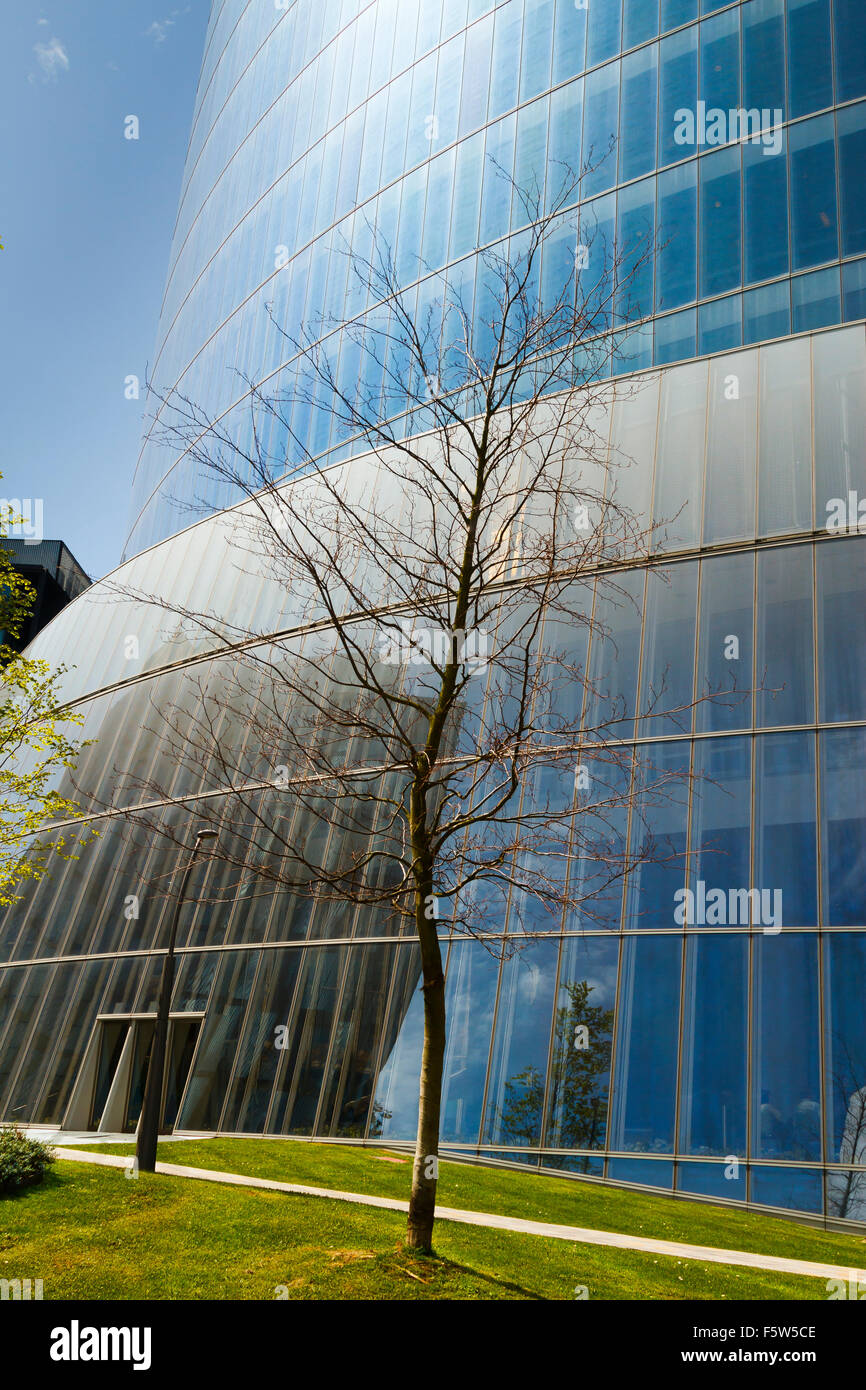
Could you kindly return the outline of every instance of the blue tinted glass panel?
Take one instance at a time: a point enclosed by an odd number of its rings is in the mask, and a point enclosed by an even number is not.
[[[700,297],[710,297],[736,287],[741,283],[740,150],[735,146],[713,154],[700,160],[701,183]]]
[[[743,297],[744,317],[744,343],[756,342],[786,336],[790,331],[790,286],[788,280],[745,293]]]
[[[625,58],[622,65],[622,94],[620,112],[619,157],[619,180],[624,181],[637,177],[655,168],[656,142],[657,69],[658,51],[656,44],[639,50]]]
[[[736,1173],[732,1167],[723,1160],[717,1163],[682,1163],[677,1165],[677,1190],[684,1192],[743,1202],[746,1198],[746,1167],[741,1165]]]
[[[821,1158],[817,937],[809,933],[759,937],[755,941],[753,1064],[753,1156],[807,1161]],[[790,1020],[796,1020],[797,1047],[790,1047]]]
[[[616,1075],[610,1146],[624,1152],[670,1153],[673,1149],[682,940],[675,936],[629,937],[624,943],[619,994]]]
[[[559,945],[556,941],[535,940],[528,943],[504,964],[497,1011],[483,1140],[490,1143],[538,1145],[541,1139],[545,1079],[547,1067]],[[572,1044],[573,1037],[569,1037],[565,1043],[566,1048]]]
[[[699,306],[698,315],[698,343],[697,350],[699,355],[724,351],[739,346],[742,341],[742,303],[740,295],[735,295]]]
[[[747,108],[784,112],[785,100],[785,61],[784,0],[751,0],[742,7],[743,33],[743,105]]]
[[[692,162],[660,174],[658,180],[658,248],[656,294],[656,309],[674,308],[696,298],[696,265],[697,175],[696,161]]]
[[[664,1190],[670,1190],[673,1185],[673,1164],[669,1162],[634,1159],[611,1158],[608,1162],[608,1175],[611,1180],[618,1182],[631,1183],[658,1188]]]
[[[553,58],[553,81],[554,85],[580,73],[583,69],[584,61],[586,25],[586,9],[575,6],[572,0],[557,0],[556,6],[555,31]]]
[[[548,1115],[545,1142],[546,1147],[592,1149],[604,1148],[607,1120],[610,1064],[613,1035],[619,944],[614,939],[573,937],[563,940],[548,1091]],[[548,1066],[545,1055],[542,1071]]]
[[[743,147],[745,252],[745,284],[786,274],[789,268],[788,229],[788,174],[784,146],[779,155],[766,154],[764,145],[747,142]]]
[[[662,31],[687,23],[698,16],[698,0],[661,0],[661,27]]]
[[[866,251],[866,179],[863,174],[866,169],[866,102],[837,112],[840,192],[840,208],[843,257]]]
[[[453,945],[448,961],[446,1007],[450,1020],[450,1026],[444,1064],[442,1089],[442,1139],[453,1142],[476,1142],[479,1134],[483,1089],[487,1066],[499,968],[499,960],[477,943],[464,941]]]
[[[623,48],[629,48],[655,37],[659,31],[659,0],[625,0],[623,22]]]
[[[834,0],[836,95],[837,102],[844,102],[866,94],[866,9],[860,0]]]
[[[586,52],[587,67],[598,64],[618,53],[620,48],[621,18],[621,0],[608,0],[603,4],[589,4],[585,7],[587,11],[587,29]]]
[[[765,734],[756,743],[754,888],[762,890],[760,904],[753,898],[753,912],[759,905],[763,929],[817,925],[815,790],[815,752],[813,735],[806,733]]]
[[[747,1112],[748,1007],[748,938],[739,936],[688,939],[684,987],[690,1006],[685,1020],[681,1069],[680,1152],[696,1155],[746,1156]],[[720,1163],[716,1175],[722,1184],[720,1195],[736,1197],[735,1185],[725,1183],[723,1167]]]
[[[695,354],[696,328],[696,311],[692,309],[681,313],[671,315],[655,320],[654,329],[654,363],[658,365],[685,360]]]
[[[696,132],[683,119],[683,113],[694,113],[697,99],[698,62],[697,41],[697,27],[675,34],[662,41],[659,47],[660,78],[659,83],[659,124],[658,163],[662,166],[683,158],[695,148],[694,139]]]
[[[563,207],[562,198],[566,197],[568,205],[576,201],[580,193],[580,157],[583,83],[579,80],[570,83],[552,94],[550,100],[550,126],[548,140],[548,154],[546,200],[548,210],[555,205]]]
[[[631,874],[628,886],[625,925],[627,929],[660,929],[682,927],[682,891],[685,886],[689,785],[689,746],[676,742],[641,745],[639,752],[639,787],[632,815],[631,836],[631,853],[639,862]]]
[[[805,276],[795,277],[792,281],[793,331],[797,333],[819,328],[840,322],[841,315],[840,294],[840,274],[837,266]]]
[[[751,1200],[758,1204],[796,1211],[819,1213],[823,1210],[821,1173],[815,1170],[791,1169],[773,1167],[756,1166],[751,1169]]]
[[[832,51],[830,17],[831,5],[829,0],[788,0],[787,25],[788,85],[788,118],[793,119],[832,105]]]
[[[520,87],[520,101],[525,101],[548,89],[550,85],[551,61],[555,0],[525,0],[522,67]]]
[[[582,164],[584,196],[592,195],[612,186],[616,180],[616,142],[618,122],[619,84],[619,61],[608,65],[588,75],[585,81],[585,97]],[[604,8],[596,5],[595,10]]]
[[[764,687],[757,694],[758,724],[766,727],[809,723],[814,720],[813,595],[812,553],[810,546],[767,550],[758,556],[758,629],[757,682]]]
[[[689,886],[693,896],[684,900],[683,923],[704,931],[729,925],[730,892],[750,883],[751,772],[752,766],[751,738],[701,740],[696,746],[692,803],[692,859]]]
[[[827,731],[821,735],[823,816],[822,845],[824,882],[823,893],[825,924],[832,926],[866,926],[866,875],[862,872],[863,847],[866,842],[866,812],[862,792],[866,777],[866,732],[862,729]]]
[[[836,204],[836,168],[833,117],[829,114],[789,128],[793,268],[801,268],[835,258],[838,254]]]
[[[698,567],[696,563],[677,564],[664,574],[652,569],[648,577],[643,642],[642,676],[639,703],[639,734],[644,736],[690,732],[692,724],[693,682],[693,658],[697,601]]]
[[[700,96],[708,109],[716,108],[728,112],[739,107],[740,29],[738,12],[728,11],[700,25]]]
[[[842,266],[843,315],[846,322],[861,318],[866,318],[866,258]]]
[[[488,119],[492,119],[510,110],[517,104],[523,7],[519,0],[508,0],[496,12]]]
[[[862,1000],[866,989],[866,935],[847,933],[827,936],[824,941],[825,959],[826,1095],[827,1161],[836,1163],[866,1165],[866,1033]],[[852,1220],[866,1220],[866,1171],[857,1175],[842,1172],[828,1175],[828,1194],[833,1214]]]
[[[618,197],[618,285],[616,311],[622,321],[646,317],[653,312],[653,266],[655,211],[655,179],[651,178],[621,190]]]

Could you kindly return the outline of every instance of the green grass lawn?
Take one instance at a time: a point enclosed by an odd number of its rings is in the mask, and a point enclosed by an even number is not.
[[[440,1166],[439,1202],[446,1206],[630,1234],[843,1265],[866,1270],[866,1237],[825,1232],[773,1217],[708,1204],[678,1200],[550,1176],[444,1162]],[[270,1139],[222,1138],[161,1143],[157,1156],[161,1161],[340,1190],[408,1199],[412,1159],[387,1151]],[[97,1152],[132,1153],[132,1145],[99,1145]]]
[[[416,1256],[403,1248],[404,1219],[401,1214],[315,1199],[211,1184],[159,1175],[127,1179],[123,1171],[58,1161],[42,1186],[0,1199],[0,1278],[43,1279],[45,1299],[274,1300],[281,1286],[290,1299],[489,1299],[574,1300],[577,1286],[586,1286],[590,1300],[821,1300],[828,1297],[824,1281],[705,1264],[439,1222],[435,1233],[436,1257]],[[278,1145],[294,1176],[309,1163],[361,1159],[362,1154],[296,1145]],[[445,1192],[455,1202],[462,1183],[489,1175],[448,1171]],[[401,1176],[400,1171],[367,1155],[365,1160],[387,1186]],[[532,1215],[551,1205],[546,1196],[536,1197]],[[512,1174],[491,1174],[506,1187]],[[482,1188],[491,1207],[493,1187]],[[472,1206],[481,1204],[473,1185]]]

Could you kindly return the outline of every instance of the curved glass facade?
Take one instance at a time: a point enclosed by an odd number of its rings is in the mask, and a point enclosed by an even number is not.
[[[626,330],[640,350],[610,390],[605,426],[611,459],[629,458],[627,504],[648,521],[674,517],[652,551],[621,577],[634,602],[604,615],[613,643],[575,633],[574,664],[634,715],[627,737],[660,768],[693,774],[682,797],[622,818],[623,843],[648,833],[672,848],[666,862],[642,864],[603,919],[565,916],[512,955],[448,933],[448,1031],[442,1131],[444,1149],[864,1224],[866,1219],[866,876],[860,869],[866,835],[866,543],[857,526],[866,485],[866,221],[862,176],[866,86],[866,19],[855,0],[623,1],[581,9],[569,0],[413,4],[388,0],[300,5],[226,1],[213,7],[153,375],[219,414],[236,407],[236,367],[257,381],[283,368],[264,304],[299,324],[318,305],[339,322],[374,310],[352,298],[339,249],[376,225],[388,231],[405,283],[428,295],[418,260],[474,286],[478,250],[520,230],[500,181],[487,182],[490,152],[525,180],[600,149],[580,216],[626,240],[658,228],[663,246],[641,285],[645,321]],[[283,893],[206,892],[203,866],[181,921],[169,1113],[180,1129],[414,1141],[422,1022],[417,946],[381,908],[343,910]],[[146,439],[138,469],[129,555],[114,583],[211,616],[210,633],[98,583],[41,633],[30,653],[72,666],[64,685],[93,739],[71,787],[86,810],[122,803],[125,777],[153,780],[179,799],[220,790],[186,765],[152,711],[219,692],[227,641],[301,634],[311,612],[281,586],[237,561],[234,497],[210,495],[211,514],[184,531],[174,505],[200,495],[204,480]],[[169,843],[103,816],[97,841],[78,859],[60,863],[0,920],[0,1117],[37,1123],[121,1128],[132,1119],[144,1023],[153,1010],[169,920],[164,887],[177,856]],[[375,459],[327,433],[325,413],[310,421],[310,452],[334,452],[362,491],[382,486]],[[688,111],[704,136],[740,106],[773,113],[749,138],[684,145]],[[698,701],[683,723],[646,714],[649,693],[666,680],[676,706]],[[252,748],[231,750],[261,789],[261,815],[279,797]],[[507,901],[491,926],[504,945],[523,934],[524,904]],[[585,223],[568,216],[559,242],[574,250]],[[165,818],[193,817],[195,804],[164,806]],[[299,805],[291,833],[310,834]]]
[[[653,238],[661,251],[631,287],[628,371],[864,317],[866,301],[866,18],[859,0],[750,0],[728,5],[701,0],[612,0],[580,7],[572,0],[441,0],[398,0],[386,0],[330,0],[312,7],[295,0],[226,0],[214,6],[173,246],[152,377],[162,393],[177,389],[245,441],[252,426],[241,373],[272,391],[286,370],[286,342],[269,317],[293,336],[320,320],[336,338],[329,351],[342,380],[357,370],[357,353],[340,354],[339,323],[379,312],[349,276],[348,248],[368,254],[372,228],[393,251],[400,282],[424,303],[440,295],[443,272],[470,307],[480,282],[478,251],[519,233],[526,216],[491,161],[549,199],[561,188],[564,167],[588,171],[580,186],[581,214],[563,213],[561,233],[549,247],[554,270],[581,244],[631,248]],[[190,502],[217,510],[237,499],[158,443],[158,427],[139,458],[127,556],[180,529]],[[351,452],[325,407],[291,423],[300,443],[314,455]],[[273,437],[268,446],[291,461],[293,445]],[[622,346],[613,341],[609,369],[621,371]]]

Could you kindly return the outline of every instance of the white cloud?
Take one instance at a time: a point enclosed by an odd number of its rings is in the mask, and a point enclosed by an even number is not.
[[[46,18],[39,18],[37,21],[37,25],[42,26],[47,26],[49,22]]]
[[[187,6],[183,9],[173,9],[168,16],[163,19],[154,21],[145,32],[145,36],[153,38],[157,45],[165,42],[169,35],[169,31],[176,24],[178,16],[188,13],[191,7]]]
[[[55,81],[60,73],[69,70],[70,65],[68,56],[63,46],[55,36],[46,44],[38,43],[33,47],[37,60],[46,81]]]

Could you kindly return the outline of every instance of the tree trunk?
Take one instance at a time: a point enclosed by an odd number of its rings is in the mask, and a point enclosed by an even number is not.
[[[418,1130],[407,1229],[407,1246],[427,1252],[431,1251],[437,1188],[441,1093],[445,1040],[445,980],[441,968],[441,954],[437,939],[435,949],[439,969],[436,976],[424,979],[424,1037],[420,1081]]]

